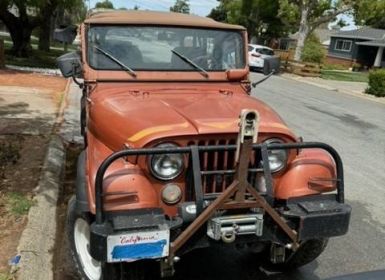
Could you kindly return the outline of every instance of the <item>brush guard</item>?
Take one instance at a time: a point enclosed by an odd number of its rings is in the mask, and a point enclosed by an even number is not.
[[[210,220],[218,210],[241,209],[259,209],[266,215],[270,216],[271,220],[280,228],[290,241],[288,245],[291,249],[295,250],[299,248],[300,237],[296,230],[292,229],[282,214],[273,208],[274,199],[272,174],[270,170],[267,151],[281,149],[285,150],[318,149],[323,149],[331,155],[336,165],[336,194],[329,195],[337,205],[344,205],[344,182],[342,161],[336,150],[327,144],[316,142],[308,142],[277,144],[255,144],[258,133],[259,117],[257,111],[246,110],[241,113],[240,131],[237,145],[197,146],[170,148],[155,148],[129,149],[116,152],[104,160],[97,171],[95,183],[95,221],[91,227],[91,255],[93,250],[92,244],[96,244],[101,240],[100,236],[105,235],[106,217],[103,207],[103,179],[106,171],[113,162],[121,158],[131,156],[146,156],[158,154],[185,154],[189,155],[192,172],[193,189],[195,200],[196,217],[189,226],[185,229],[170,243],[168,257],[162,261],[162,275],[172,275],[174,258],[179,250],[206,222],[226,225],[226,219]],[[237,163],[233,182],[216,198],[209,205],[205,204],[201,178],[202,174],[200,167],[200,153],[209,151],[236,151]],[[263,167],[259,171],[265,176],[266,192],[261,194],[247,182],[250,154],[253,150],[261,152]],[[263,223],[263,216],[256,215],[254,224]],[[259,228],[253,228],[256,235],[261,234]],[[348,214],[347,223],[348,223],[351,210],[347,209]],[[218,238],[218,231],[212,235]],[[247,225],[242,229],[252,229]],[[102,245],[94,251],[102,250]],[[227,235],[230,239],[234,236]]]

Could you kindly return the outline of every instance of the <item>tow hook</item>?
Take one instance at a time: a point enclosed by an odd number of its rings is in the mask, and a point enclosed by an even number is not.
[[[227,244],[234,242],[236,238],[236,233],[235,231],[236,225],[234,225],[234,230],[229,231],[225,232],[223,232],[221,236],[221,240],[225,243],[229,243]]]
[[[274,243],[271,245],[270,252],[270,258],[271,262],[275,264],[282,263],[285,261],[286,255],[285,257],[286,250],[285,246],[282,246],[278,244]]]

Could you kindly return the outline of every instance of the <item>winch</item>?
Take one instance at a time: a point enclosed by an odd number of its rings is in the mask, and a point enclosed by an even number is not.
[[[235,215],[219,217],[213,218],[208,221],[207,228],[207,235],[211,238],[215,240],[221,240],[226,243],[232,243],[238,235],[248,235],[253,234],[257,236],[262,236],[263,230],[263,214],[245,214],[243,215]]]

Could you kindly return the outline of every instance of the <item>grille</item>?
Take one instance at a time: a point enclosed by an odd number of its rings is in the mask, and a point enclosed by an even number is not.
[[[225,190],[233,181],[235,173],[235,151],[212,151],[204,152],[200,151],[200,166],[202,178],[202,184],[203,192],[208,199],[211,195],[215,196]],[[260,151],[254,151],[251,155],[249,169],[248,181],[252,186],[256,186],[258,177],[262,171],[261,164],[261,156]],[[206,140],[190,141],[187,145],[211,146],[222,145],[236,145],[236,139],[223,139],[221,140]]]

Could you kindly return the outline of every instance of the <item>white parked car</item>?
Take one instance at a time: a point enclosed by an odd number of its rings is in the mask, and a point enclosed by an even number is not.
[[[274,50],[268,47],[262,45],[250,44],[248,46],[249,66],[251,70],[259,70],[263,69],[264,65],[264,59],[268,57],[272,57],[276,54],[274,54]]]

